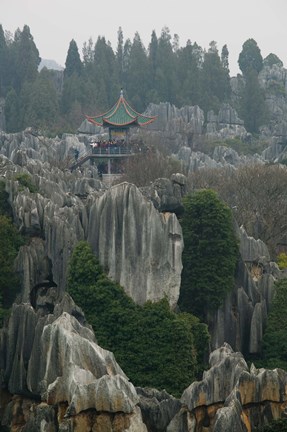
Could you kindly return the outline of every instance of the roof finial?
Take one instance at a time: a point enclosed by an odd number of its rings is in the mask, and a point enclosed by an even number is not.
[[[123,98],[123,88],[121,88],[120,95],[121,98]]]

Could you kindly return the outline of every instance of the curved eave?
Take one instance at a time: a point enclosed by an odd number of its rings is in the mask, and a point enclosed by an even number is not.
[[[103,126],[103,123],[102,122],[98,122],[93,118],[86,115],[87,116],[85,116],[87,120],[91,123],[92,123],[97,126]]]
[[[139,126],[145,126],[150,124],[156,120],[157,118],[157,116],[153,117],[146,117],[150,120],[147,120],[147,121],[143,123],[139,123]]]

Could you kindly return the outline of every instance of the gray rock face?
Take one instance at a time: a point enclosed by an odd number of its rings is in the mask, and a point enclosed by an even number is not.
[[[151,195],[159,197],[158,211],[153,207],[151,196],[145,199],[138,189],[130,185],[116,186],[109,191],[94,175],[92,168],[79,172],[63,171],[47,162],[54,156],[58,161],[66,158],[73,147],[81,144],[75,136],[65,136],[63,141],[43,141],[27,132],[12,135],[2,134],[2,146],[0,146],[0,159],[2,163],[1,173],[5,179],[16,222],[21,232],[33,238],[29,245],[22,248],[17,260],[17,271],[21,274],[24,287],[21,300],[27,302],[33,289],[42,286],[55,286],[61,294],[65,290],[68,262],[75,244],[80,240],[88,239],[103,266],[109,269],[109,276],[123,285],[126,291],[133,299],[141,304],[147,300],[159,300],[166,294],[172,307],[176,304],[179,293],[181,267],[181,255],[183,244],[180,226],[174,214],[167,211],[182,211],[181,198],[185,185],[185,177],[177,174],[172,181],[164,179],[157,182]],[[31,194],[28,188],[23,188],[15,179],[16,173],[28,173],[40,192]],[[21,155],[20,165],[10,162],[1,153],[5,152],[11,158],[16,154]],[[29,157],[30,153],[35,159]],[[158,212],[164,211],[165,215]]]
[[[165,432],[168,425],[172,419],[177,413],[180,409],[181,405],[180,401],[176,399],[164,391],[159,391],[155,389],[140,388],[136,388],[139,399],[139,406],[141,410],[144,422],[147,426],[148,430],[154,432]]]
[[[237,137],[245,141],[249,136],[244,126],[244,122],[239,118],[237,113],[235,109],[231,107],[231,105],[224,103],[220,108],[218,115],[215,115],[213,111],[209,111],[207,114],[206,137],[213,140],[218,139],[224,140],[229,138],[233,138]]]
[[[267,152],[263,155],[240,155],[234,150],[228,147],[224,146],[216,146],[213,152],[213,155],[210,156],[205,153],[198,151],[193,151],[187,147],[182,147],[176,155],[177,158],[184,163],[187,168],[189,174],[193,173],[201,169],[207,169],[224,168],[235,169],[241,166],[247,165],[258,164],[264,164],[267,160]],[[279,158],[278,154],[276,154],[276,158]]]
[[[157,116],[156,121],[146,127],[143,131],[139,131],[138,133],[142,133],[148,136],[149,141],[160,142],[173,152],[177,152],[181,146],[194,146],[203,132],[204,118],[204,112],[197,106],[186,106],[179,109],[167,102],[163,102],[157,105],[153,104],[149,105],[145,113],[151,116]]]
[[[172,175],[171,180],[164,178],[160,178],[150,185],[152,186],[143,187],[140,189],[144,196],[148,198],[153,204],[155,208],[161,212],[169,212],[174,213],[177,215],[181,215],[183,211],[182,199],[186,192],[186,186],[187,180],[185,176],[178,173]]]
[[[125,290],[137,303],[142,304],[148,300],[157,301],[166,295],[171,306],[176,306],[179,294],[180,278],[182,266],[181,261],[181,256],[183,245],[181,228],[175,215],[170,213],[161,214],[157,212],[152,204],[146,200],[135,186],[127,183],[123,183],[113,187],[91,205],[88,232],[88,240],[104,268],[109,268],[109,277],[119,282]]]
[[[66,403],[66,416],[76,416],[83,411],[92,410],[114,414],[119,413],[136,416],[137,422],[141,426],[141,430],[145,430],[140,413],[136,408],[139,401],[136,391],[116,362],[112,353],[103,349],[96,344],[94,334],[90,328],[80,323],[85,320],[80,309],[74,304],[69,296],[65,295],[62,301],[54,303],[54,313],[43,315],[35,310],[30,304],[14,304],[5,339],[1,343],[0,348],[1,358],[5,359],[2,366],[4,382],[8,384],[9,393],[26,396],[31,395],[35,398],[40,398],[48,407],[41,411],[40,405],[37,409],[44,415],[29,418],[25,428],[29,425],[37,430],[35,424],[44,421],[48,424],[56,422],[52,406],[59,406]],[[5,422],[9,425],[9,405]]]
[[[209,325],[211,336],[211,348],[215,349],[221,346],[224,342],[228,342],[233,348],[244,353],[251,353],[255,354],[261,352],[261,347],[263,331],[267,320],[267,311],[269,310],[274,294],[274,284],[279,276],[279,269],[275,263],[271,263],[268,250],[265,244],[261,241],[248,236],[242,226],[237,232],[240,243],[240,250],[241,258],[238,263],[237,268],[234,288],[226,297],[223,305],[219,308],[215,314],[209,317]]]

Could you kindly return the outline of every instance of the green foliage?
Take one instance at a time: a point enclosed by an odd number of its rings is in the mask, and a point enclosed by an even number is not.
[[[66,60],[65,65],[64,75],[65,79],[70,77],[74,75],[75,74],[79,76],[81,75],[83,67],[78,50],[77,44],[76,43],[74,39],[72,39],[70,43],[68,51]]]
[[[15,132],[19,130],[20,129],[19,116],[19,100],[16,91],[12,88],[11,87],[6,96],[5,103],[5,116],[6,128],[7,132]]]
[[[203,359],[207,349],[209,338],[207,327],[189,314],[176,314],[170,310],[167,300],[163,300],[157,303],[148,302],[142,307],[135,304],[131,298],[126,295],[122,287],[107,278],[103,272],[89,245],[84,242],[79,242],[73,252],[69,266],[68,285],[68,291],[79,306],[83,308],[88,322],[93,325],[98,343],[103,347],[112,351],[120,365],[135,386],[151,386],[161,389],[165,388],[170,393],[179,396],[184,388],[188,386],[202,367]]]
[[[264,65],[266,65],[270,67],[275,64],[280,65],[278,66],[283,66],[283,62],[280,60],[278,56],[272,53],[270,53],[263,61]]]
[[[277,259],[277,263],[280,269],[282,270],[287,268],[287,254],[283,252],[282,252],[278,254]]]
[[[190,312],[205,320],[208,311],[216,310],[222,303],[227,293],[232,289],[234,282],[234,276],[238,255],[238,247],[233,228],[231,211],[218,197],[216,193],[210,190],[202,190],[185,197],[183,202],[185,211],[181,222],[185,246],[183,254],[183,266],[181,290],[179,302],[180,308],[184,311]]]
[[[0,322],[5,317],[6,311],[12,304],[20,285],[19,280],[13,268],[15,259],[17,255],[19,248],[23,244],[23,240],[16,228],[12,223],[11,219],[4,215],[0,215],[0,291]]]
[[[268,424],[255,429],[254,428],[254,432],[287,432],[287,419],[278,419],[272,421]]]
[[[0,214],[3,215],[8,216],[12,216],[12,209],[8,201],[9,195],[5,190],[5,183],[4,181],[0,181]]]
[[[220,104],[228,99],[231,92],[229,71],[222,65],[215,42],[210,42],[210,49],[205,53],[200,78],[200,99],[199,103],[203,110],[206,112],[211,109],[217,112],[220,106]]]
[[[255,40],[253,39],[249,39],[243,43],[242,50],[239,56],[238,63],[243,75],[247,75],[250,71],[254,71],[258,74],[261,70],[263,66],[263,61],[262,57],[261,52]]]
[[[51,79],[49,71],[44,68],[33,83],[28,83],[24,84],[20,95],[21,99],[20,104],[22,108],[22,112],[20,112],[22,127],[25,128],[31,126],[44,130],[48,130],[52,129],[57,120],[59,113],[58,97],[54,83]]]
[[[252,69],[246,71],[246,79],[245,86],[242,93],[239,111],[240,116],[243,118],[245,126],[248,131],[252,133],[259,133],[259,127],[267,121],[268,117],[268,113],[267,109],[265,105],[265,98],[264,93],[259,84],[258,75],[256,71]]]
[[[38,191],[38,189],[34,183],[32,178],[29,174],[25,173],[19,173],[15,176],[15,180],[19,182],[20,185],[20,189],[18,190],[23,190],[24,188],[28,188],[31,193],[37,193]]]
[[[38,74],[38,66],[40,62],[39,52],[34,42],[33,37],[30,32],[30,28],[25,24],[21,33],[20,29],[17,33],[16,31],[14,39],[11,49],[11,61],[14,68],[13,75],[13,86],[18,94],[22,87],[25,82],[33,82],[36,78]]]
[[[263,142],[258,140],[254,138],[250,141],[252,142],[243,141],[239,138],[228,138],[230,139],[226,139],[222,145],[224,145],[233,149],[239,154],[253,154],[262,152],[267,146],[266,142]]]
[[[287,370],[287,340],[286,336],[287,328],[287,323],[284,318],[287,312],[287,279],[283,279],[276,283],[276,291],[272,302],[271,309],[268,315],[267,324],[263,337],[263,355],[264,365],[268,360],[269,366],[272,362],[277,368],[279,363]]]

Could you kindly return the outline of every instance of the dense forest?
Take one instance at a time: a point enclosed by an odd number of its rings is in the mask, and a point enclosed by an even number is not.
[[[46,69],[38,70],[41,57],[27,24],[22,31],[18,28],[13,36],[0,25],[0,98],[5,99],[6,132],[20,131],[28,127],[34,127],[53,135],[63,132],[75,132],[83,119],[85,113],[91,115],[107,109],[113,105],[119,94],[120,88],[124,88],[125,94],[130,103],[140,112],[144,111],[149,103],[169,102],[179,107],[186,105],[198,105],[206,114],[210,110],[217,111],[222,102],[231,102],[231,89],[229,67],[229,52],[226,44],[219,50],[215,41],[210,42],[209,50],[204,50],[195,42],[187,41],[186,46],[180,48],[178,35],[171,36],[168,28],[164,26],[159,37],[154,30],[147,48],[143,44],[140,35],[136,33],[133,40],[125,40],[121,27],[118,31],[118,41],[115,53],[106,38],[99,36],[95,44],[92,39],[84,43],[81,55],[75,40],[71,40],[67,53],[64,72]],[[258,84],[258,75],[264,64],[283,63],[275,54],[269,54],[264,60],[255,40],[249,38],[243,45],[238,61],[244,84],[240,90],[240,97],[232,101],[249,132],[256,133],[266,119],[267,114],[264,108],[264,93]]]

